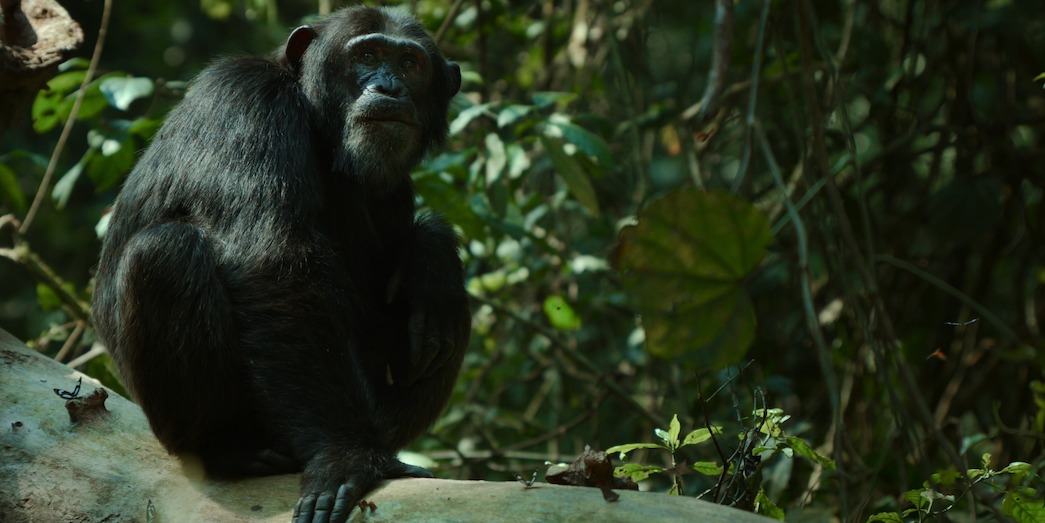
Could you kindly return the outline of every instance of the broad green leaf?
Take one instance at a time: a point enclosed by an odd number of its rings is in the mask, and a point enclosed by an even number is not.
[[[54,292],[50,288],[43,284],[36,284],[37,302],[43,310],[53,310],[60,306],[60,300]]]
[[[955,484],[962,477],[953,466],[951,466],[937,473],[931,474],[932,482],[944,486],[950,486]]]
[[[769,499],[765,493],[764,489],[760,489],[755,500],[755,513],[774,519],[781,521],[785,520],[785,514],[783,510]]]
[[[565,92],[537,92],[532,95],[532,98],[536,107],[541,109],[546,108],[554,104],[559,104],[564,106],[570,103],[578,97],[575,93]]]
[[[614,477],[627,477],[636,482],[642,481],[648,478],[651,474],[660,473],[664,470],[662,467],[642,465],[634,463],[628,463],[614,469]]]
[[[63,96],[77,89],[83,82],[87,72],[83,70],[75,70],[65,73],[60,74],[47,82],[47,91],[60,94]]]
[[[789,436],[784,439],[789,448],[793,449],[795,454],[806,458],[816,463],[820,464],[829,470],[834,470],[836,466],[835,461],[818,453],[811,448],[806,441],[797,437]]]
[[[486,161],[485,162],[485,180],[487,185],[491,185],[497,181],[507,164],[507,156],[505,146],[499,136],[494,133],[488,133],[485,138]]]
[[[607,455],[618,453],[621,455],[622,460],[623,456],[632,451],[638,449],[666,449],[666,447],[660,444],[652,443],[635,443],[631,444],[626,444],[614,446],[604,450]]]
[[[1031,466],[1029,463],[1023,462],[1012,462],[1006,467],[999,471],[999,473],[1010,473],[1017,474],[1026,473],[1030,470]]]
[[[66,97],[66,92],[53,87],[51,83],[61,78],[78,73],[81,81],[85,73],[77,71],[58,76],[48,83],[48,88],[39,92],[34,100],[32,108],[32,117],[34,130],[41,134],[51,130],[68,117],[74,100]]]
[[[681,426],[676,413],[672,419],[669,425],[668,437],[668,441],[667,441],[669,449],[676,449],[679,445],[679,436],[681,432]]]
[[[713,433],[716,434],[721,434],[721,427],[716,426],[712,426],[712,430],[708,430],[708,428],[703,428],[697,429],[687,434],[681,446],[694,445],[699,444],[710,439]]]
[[[699,461],[692,464],[692,469],[702,474],[710,476],[717,476],[721,475],[723,469],[722,466],[715,462],[711,461]]]
[[[885,512],[879,513],[873,515],[868,518],[866,523],[904,523],[900,514],[893,512]]]
[[[15,210],[19,212],[24,210],[26,203],[25,196],[21,189],[18,182],[18,178],[14,171],[5,165],[0,164],[0,203],[7,203]]]
[[[52,197],[55,202],[57,208],[63,209],[67,203],[71,195],[76,183],[83,171],[89,158],[94,155],[92,150],[88,150],[81,160],[68,170],[55,184],[52,190]]]
[[[929,501],[926,497],[922,496],[925,489],[912,489],[914,490],[909,490],[904,493],[904,498],[913,504],[917,508],[921,509],[928,505]]]
[[[1016,491],[1007,493],[1003,501],[1002,508],[1003,513],[1013,518],[1019,523],[1045,523],[1045,501],[1042,500],[1033,489],[1027,488],[1023,488]]]
[[[601,167],[605,168],[613,165],[612,156],[608,146],[602,138],[584,128],[572,123],[564,117],[554,115],[549,120],[549,126],[547,131],[552,138],[560,138],[574,145],[585,154],[595,159]]]
[[[546,298],[543,305],[544,311],[553,327],[561,331],[570,331],[579,329],[582,325],[581,319],[577,315],[573,309],[565,299],[558,295],[554,295]]]
[[[449,132],[452,135],[456,135],[462,131],[475,119],[479,117],[488,111],[490,104],[477,104],[466,108],[460,111],[456,118],[450,123]]]
[[[761,262],[772,239],[769,223],[765,216],[751,204],[724,192],[705,193],[694,189],[674,190],[649,203],[638,216],[638,224],[624,229],[621,234],[619,265],[622,285],[640,314],[647,336],[647,350],[657,357],[684,361],[700,366],[717,368],[737,362],[744,357],[754,337],[755,317],[753,308],[744,286],[745,277]]]
[[[541,141],[551,160],[557,174],[562,178],[573,195],[594,217],[598,217],[600,213],[597,199],[594,188],[586,172],[577,159],[566,153],[560,141],[544,136]]]
[[[99,89],[110,105],[124,111],[126,111],[135,100],[151,96],[154,91],[154,83],[151,79],[139,77],[114,77],[107,78],[100,83]]]
[[[517,104],[513,104],[505,107],[497,114],[497,125],[500,129],[510,125],[531,112],[534,108],[533,106]]]

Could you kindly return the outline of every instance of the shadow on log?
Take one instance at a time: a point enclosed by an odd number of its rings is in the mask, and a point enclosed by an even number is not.
[[[154,521],[158,523],[177,521],[287,521],[298,496],[298,475],[285,475],[230,482],[204,480],[194,469],[166,453],[152,434],[139,407],[109,390],[104,401],[105,411],[96,410],[102,394],[91,396],[101,388],[97,381],[39,354],[0,329],[0,522],[44,521]],[[598,489],[538,484],[528,490],[518,482],[489,482],[430,479],[404,479],[387,482],[366,497],[376,510],[354,511],[351,522],[486,522],[595,521],[599,523],[650,521],[658,522],[753,523],[772,521],[753,514],[694,499],[663,494],[622,491],[618,502],[607,503]],[[80,378],[82,403],[68,410],[65,397],[71,396]],[[71,423],[69,414],[75,410],[81,421]]]

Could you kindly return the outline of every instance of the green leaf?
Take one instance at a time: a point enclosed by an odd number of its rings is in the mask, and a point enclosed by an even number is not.
[[[769,499],[766,495],[764,489],[760,489],[756,496],[754,512],[761,515],[781,521],[785,520],[785,515],[783,510]]]
[[[866,523],[875,523],[879,522],[886,523],[904,523],[902,517],[897,512],[884,512],[872,515],[868,518]]]
[[[634,463],[628,463],[614,469],[614,477],[627,477],[636,482],[642,481],[648,478],[651,474],[660,473],[664,470],[662,467],[642,465]]]
[[[679,436],[681,432],[681,426],[676,413],[669,424],[669,430],[667,436],[668,440],[666,442],[669,448],[673,450],[679,446]]]
[[[64,96],[77,89],[83,82],[87,72],[83,70],[75,70],[65,73],[60,74],[47,82],[47,91]]]
[[[491,185],[499,179],[507,164],[507,156],[505,146],[502,140],[494,133],[490,133],[486,135],[484,142],[486,154],[485,169],[485,180],[487,185]]]
[[[0,203],[7,202],[12,208],[20,213],[24,210],[26,203],[25,196],[19,185],[17,175],[6,165],[0,164]]]
[[[626,444],[614,446],[604,450],[607,455],[619,453],[622,460],[625,454],[637,449],[667,449],[664,445],[653,443],[635,443],[631,444]]]
[[[451,123],[449,127],[449,132],[452,136],[458,134],[462,131],[474,120],[487,112],[490,104],[477,104],[463,109]]]
[[[61,305],[61,300],[55,292],[51,288],[44,284],[38,283],[36,287],[37,300],[38,304],[44,311],[48,311],[58,309]]]
[[[563,106],[567,105],[577,98],[576,93],[564,92],[536,92],[531,96],[537,108],[543,109],[555,104],[558,104]]]
[[[101,92],[110,105],[124,111],[128,110],[130,106],[135,100],[151,96],[154,91],[154,81],[148,78],[136,77],[113,77],[104,79],[99,86]]]
[[[694,445],[701,443],[710,439],[713,433],[716,434],[721,434],[721,427],[716,426],[712,426],[711,430],[704,428],[697,429],[687,434],[681,446]]]
[[[602,138],[584,128],[572,123],[561,115],[553,115],[549,120],[549,126],[546,131],[550,137],[562,139],[569,143],[574,145],[585,154],[595,159],[600,166],[604,168],[612,166],[613,162],[609,147]]]
[[[648,204],[639,215],[637,225],[627,227],[621,232],[619,266],[623,288],[641,315],[647,338],[647,351],[661,358],[683,361],[699,366],[716,368],[735,363],[744,357],[754,338],[755,326],[754,310],[744,287],[745,278],[761,262],[772,239],[769,223],[764,214],[749,203],[724,192],[705,193],[694,189],[683,189],[670,192]]]
[[[93,154],[93,150],[88,150],[87,153],[56,182],[52,190],[52,197],[55,202],[57,208],[62,209],[66,206],[75,186],[76,183],[83,171],[87,161]]]
[[[943,486],[950,486],[955,484],[962,477],[952,465],[946,469],[931,475],[932,482]]]
[[[587,174],[578,160],[565,152],[562,142],[543,136],[541,141],[550,158],[557,173],[563,180],[576,199],[595,217],[599,216],[599,206],[594,188]]]
[[[925,507],[929,504],[929,500],[923,496],[924,489],[915,489],[904,492],[904,498],[913,504],[916,508],[921,509]]]
[[[1014,518],[1019,523],[1041,523],[1045,522],[1045,502],[1037,495],[1033,489],[1027,488],[1022,488],[1016,491],[1007,493],[1003,501],[1002,508],[1003,513]]]
[[[544,311],[553,327],[561,331],[570,331],[579,329],[582,325],[581,319],[577,315],[565,299],[558,295],[554,295],[546,298],[543,305]]]
[[[533,106],[517,104],[513,104],[504,108],[498,113],[497,120],[497,125],[500,129],[508,126],[530,113],[534,108]]]
[[[723,467],[717,463],[712,461],[699,461],[692,464],[692,469],[702,474],[710,476],[720,476],[723,470]]]
[[[835,461],[818,453],[811,448],[806,441],[800,438],[791,436],[787,436],[782,439],[789,448],[793,449],[795,454],[806,458],[825,467],[828,470],[835,470],[836,466]]]
[[[1021,474],[1029,472],[1031,468],[1031,464],[1024,462],[1012,462],[1007,466],[999,471],[999,473],[1006,473]]]

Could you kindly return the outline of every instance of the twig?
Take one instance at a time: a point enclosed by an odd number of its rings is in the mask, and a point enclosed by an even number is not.
[[[31,225],[41,205],[45,194],[49,192],[50,181],[53,176],[59,158],[66,144],[89,85],[93,78],[100,60],[105,41],[111,13],[111,0],[104,0],[103,12],[96,43],[91,60],[72,107],[51,157],[32,204],[18,232],[24,235]]]

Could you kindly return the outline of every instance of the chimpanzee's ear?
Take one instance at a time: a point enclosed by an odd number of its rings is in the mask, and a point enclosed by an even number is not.
[[[446,72],[449,83],[449,93],[452,98],[460,89],[462,82],[461,70],[459,65],[453,62],[447,62],[447,68]]]
[[[303,55],[309,46],[317,36],[316,31],[310,26],[305,25],[299,27],[294,30],[288,39],[285,49],[285,57],[288,63],[296,69],[299,69]]]

